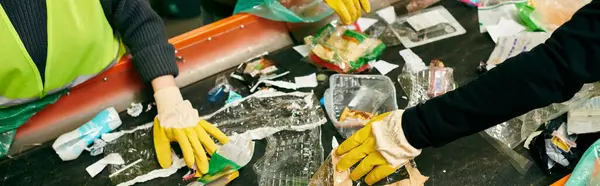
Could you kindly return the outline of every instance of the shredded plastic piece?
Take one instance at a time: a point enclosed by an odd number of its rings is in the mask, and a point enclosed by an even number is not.
[[[228,104],[214,113],[203,117],[205,119],[216,126],[229,136],[236,134],[249,135],[253,139],[261,139],[271,135],[282,130],[290,130],[301,131],[311,129],[326,123],[326,119],[322,110],[319,106],[319,102],[312,93],[303,93],[299,92],[287,93],[267,91],[260,91],[239,101]]]

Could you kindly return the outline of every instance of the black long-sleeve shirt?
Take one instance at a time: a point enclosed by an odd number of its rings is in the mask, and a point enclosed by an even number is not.
[[[174,51],[174,47],[168,43],[164,26],[161,19],[151,8],[145,0],[98,0],[100,1],[106,17],[111,26],[120,36],[132,55],[132,61],[137,71],[146,82],[163,75],[178,75],[178,69],[175,60]],[[27,51],[36,65],[44,83],[44,75],[46,63],[47,49],[47,17],[46,0],[0,0],[0,2],[20,37]]]
[[[555,31],[545,43],[534,48],[529,52],[523,53],[507,60],[475,80],[444,95],[432,99],[405,111],[402,120],[404,132],[409,143],[416,148],[422,148],[430,146],[440,146],[462,137],[481,131],[534,109],[569,100],[581,89],[584,83],[600,81],[600,0],[593,0],[591,3],[578,10],[571,19]]]

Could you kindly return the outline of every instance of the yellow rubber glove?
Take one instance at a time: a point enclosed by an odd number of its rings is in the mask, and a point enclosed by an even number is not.
[[[402,110],[383,114],[371,119],[368,124],[342,143],[337,149],[336,154],[339,156],[344,155],[344,157],[340,160],[336,166],[336,170],[343,171],[348,169],[355,164],[360,161],[357,167],[352,171],[350,176],[352,180],[357,180],[366,175],[365,181],[369,186],[395,172],[399,168],[407,163],[410,159],[414,159],[422,150],[416,149],[409,144],[405,138],[401,126]]]
[[[206,154],[212,155],[217,150],[217,146],[210,137],[209,134],[223,144],[227,143],[229,140],[226,135],[213,125],[199,118],[197,110],[194,109],[189,101],[184,101],[178,88],[176,87],[169,87],[157,91],[154,96],[157,104],[158,114],[154,121],[153,133],[155,149],[159,163],[162,168],[168,168],[172,163],[170,142],[177,142],[180,146],[187,166],[192,168],[195,163],[197,166],[197,172],[205,175],[208,171],[208,158]]]
[[[371,7],[370,6],[369,0],[325,0],[325,3],[329,5],[338,15],[343,23],[346,24],[350,24],[356,21],[362,15],[362,11],[366,12],[366,13],[370,12]]]

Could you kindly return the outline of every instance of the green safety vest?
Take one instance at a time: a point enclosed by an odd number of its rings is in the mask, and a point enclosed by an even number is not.
[[[26,103],[56,92],[73,87],[91,78],[114,65],[125,52],[125,48],[116,36],[107,20],[99,0],[47,0],[47,33],[48,37],[47,44],[47,57],[45,73],[45,82],[43,82],[37,68],[1,5],[0,6],[0,108]]]

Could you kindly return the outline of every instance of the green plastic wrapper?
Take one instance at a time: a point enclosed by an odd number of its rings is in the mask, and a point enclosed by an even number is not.
[[[289,22],[315,22],[333,14],[333,10],[321,0],[250,0],[239,0],[235,7],[234,14],[244,12],[256,15],[271,20]]]
[[[36,113],[40,111],[47,105],[55,103],[66,91],[62,91],[54,94],[49,95],[41,99],[35,101],[20,105],[4,108],[0,108],[0,157],[3,157],[9,150],[16,132],[16,129],[21,126],[25,123]]]

